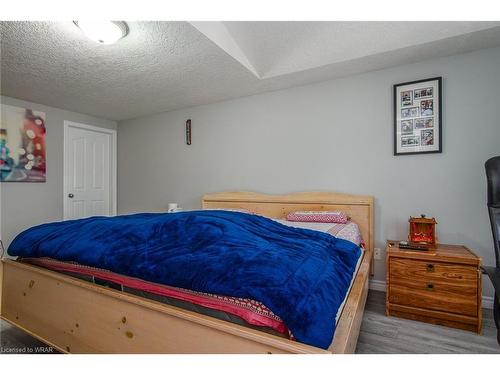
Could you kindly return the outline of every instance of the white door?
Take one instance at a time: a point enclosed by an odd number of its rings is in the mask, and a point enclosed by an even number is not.
[[[64,216],[65,220],[94,216],[110,216],[116,214],[115,188],[116,162],[116,135],[115,131],[69,122],[65,122],[65,179]]]

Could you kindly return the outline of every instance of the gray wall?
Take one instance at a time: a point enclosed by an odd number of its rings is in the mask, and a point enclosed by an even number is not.
[[[486,263],[493,263],[492,241],[486,207],[484,163],[489,157],[500,154],[500,49],[496,48],[407,65],[331,81],[120,122],[118,138],[119,163],[118,182],[118,208],[120,213],[164,210],[168,202],[178,202],[185,208],[198,208],[203,193],[230,190],[251,190],[269,193],[283,193],[311,190],[334,191],[372,195],[376,198],[375,223],[375,246],[384,247],[386,239],[405,239],[408,229],[408,216],[422,213],[436,217],[440,242],[465,244],[481,255]],[[393,157],[392,84],[443,75],[443,107],[444,133],[443,154]],[[188,117],[193,120],[193,145],[185,146],[184,123]],[[385,280],[384,260],[376,262],[375,279]],[[493,295],[488,281],[485,286],[485,295]]]
[[[63,125],[66,120],[113,129],[117,128],[116,122],[67,111],[3,96],[0,96],[1,103],[11,105],[30,108],[34,110],[46,112],[46,121],[47,135],[46,139],[47,155],[47,183],[17,183],[13,182],[1,183],[1,224],[2,239],[7,246],[20,231],[31,226],[50,221],[62,220],[63,216]]]

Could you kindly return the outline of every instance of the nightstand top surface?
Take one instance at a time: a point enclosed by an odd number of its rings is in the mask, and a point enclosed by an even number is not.
[[[428,260],[475,265],[476,266],[481,263],[481,258],[476,255],[468,248],[462,245],[440,244],[436,244],[436,249],[430,250],[399,249],[398,245],[399,241],[395,240],[387,240],[387,255],[393,257],[407,258],[424,260]]]

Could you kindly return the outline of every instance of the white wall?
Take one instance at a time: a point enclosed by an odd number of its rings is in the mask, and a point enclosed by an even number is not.
[[[1,236],[6,247],[19,232],[29,227],[49,221],[62,220],[63,216],[63,127],[66,120],[113,129],[117,128],[117,122],[68,111],[7,97],[1,95],[0,102],[4,104],[28,108],[46,113],[46,124],[47,134],[46,138],[47,156],[47,178],[45,183],[3,182],[0,193],[2,202],[1,211]]]
[[[168,202],[176,201],[186,208],[198,208],[203,193],[230,190],[251,190],[269,193],[283,193],[311,190],[335,191],[371,195],[376,198],[375,219],[375,241],[377,247],[385,247],[385,239],[403,239],[407,236],[409,216],[423,213],[437,218],[440,242],[465,244],[482,256],[486,263],[493,263],[492,238],[487,214],[484,163],[488,158],[500,154],[500,49],[497,48],[407,65],[296,88],[155,115],[119,123],[119,140],[118,205],[120,213],[164,210]],[[443,153],[411,156],[393,156],[392,84],[434,77],[443,76]],[[193,122],[193,146],[185,146],[184,123],[189,117]],[[385,280],[384,260],[376,262],[375,279]],[[492,287],[485,281],[485,295],[492,295]]]

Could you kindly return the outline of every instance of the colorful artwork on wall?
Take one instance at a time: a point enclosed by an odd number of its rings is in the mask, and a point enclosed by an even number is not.
[[[1,105],[0,130],[0,182],[46,182],[46,138],[45,113],[24,108],[7,105]]]

